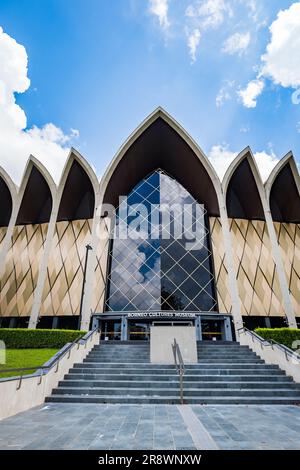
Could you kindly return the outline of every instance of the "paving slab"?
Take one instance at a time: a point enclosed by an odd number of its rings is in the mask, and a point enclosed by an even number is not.
[[[251,450],[300,450],[300,407],[284,405],[209,405],[205,406],[195,405],[143,405],[79,404],[51,403],[0,421],[0,449],[53,449],[136,450],[201,450],[206,449]]]

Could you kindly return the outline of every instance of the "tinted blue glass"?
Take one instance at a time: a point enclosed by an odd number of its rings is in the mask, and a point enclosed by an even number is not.
[[[131,214],[127,221],[130,229],[130,233],[135,235],[135,239],[129,238],[125,240],[114,239],[111,245],[109,273],[107,287],[106,306],[108,310],[119,311],[156,310],[217,311],[217,307],[209,233],[204,209],[195,200],[179,183],[161,171],[156,171],[139,183],[128,196],[127,200]],[[185,235],[177,240],[176,229],[177,221],[185,222],[184,231]],[[195,233],[201,243],[191,250],[187,248],[187,243]],[[172,206],[169,216],[159,210],[159,204]],[[117,212],[116,227],[119,222]]]

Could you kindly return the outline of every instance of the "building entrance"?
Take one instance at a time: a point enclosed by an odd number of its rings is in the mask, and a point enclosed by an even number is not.
[[[114,314],[106,313],[93,316],[93,328],[99,327],[101,331],[101,340],[108,341],[150,341],[150,332],[151,326],[195,326],[197,341],[232,341],[232,325],[230,316],[215,314],[200,314],[181,312],[176,312],[172,313],[160,312],[153,313],[145,312],[137,312],[125,314],[122,311]]]

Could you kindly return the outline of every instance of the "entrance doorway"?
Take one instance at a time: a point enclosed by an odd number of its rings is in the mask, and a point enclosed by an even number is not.
[[[100,335],[101,340],[109,341],[110,340],[121,340],[121,320],[100,320],[98,324],[101,332],[101,337]]]
[[[190,322],[178,321],[174,322],[170,321],[156,321],[152,320],[146,321],[141,321],[130,320],[128,323],[128,330],[129,340],[135,340],[150,341],[150,330],[151,326],[194,326],[194,321]]]
[[[205,341],[220,341],[224,339],[223,337],[224,329],[224,320],[214,320],[202,319],[201,323],[202,333],[202,340]]]
[[[128,328],[129,340],[140,341],[149,341],[150,339],[150,329],[151,323],[149,322],[133,321],[129,321]]]
[[[150,314],[151,316],[147,318],[148,313],[139,313],[146,316],[143,318],[132,318],[120,311],[118,314],[105,313],[93,316],[92,325],[93,328],[99,327],[101,331],[101,340],[108,341],[150,341],[150,330],[151,326],[195,326],[197,341],[232,341],[232,324],[231,317],[227,315],[213,314],[196,314],[193,318],[183,319],[159,318],[163,312],[157,312],[157,316]]]

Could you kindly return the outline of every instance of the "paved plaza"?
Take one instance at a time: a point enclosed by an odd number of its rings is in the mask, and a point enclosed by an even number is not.
[[[153,449],[180,450],[230,449],[235,450],[261,450],[300,449],[300,406],[206,406],[142,405],[56,404],[51,403],[14,416],[0,422],[0,449],[67,449],[116,450],[149,450]]]

